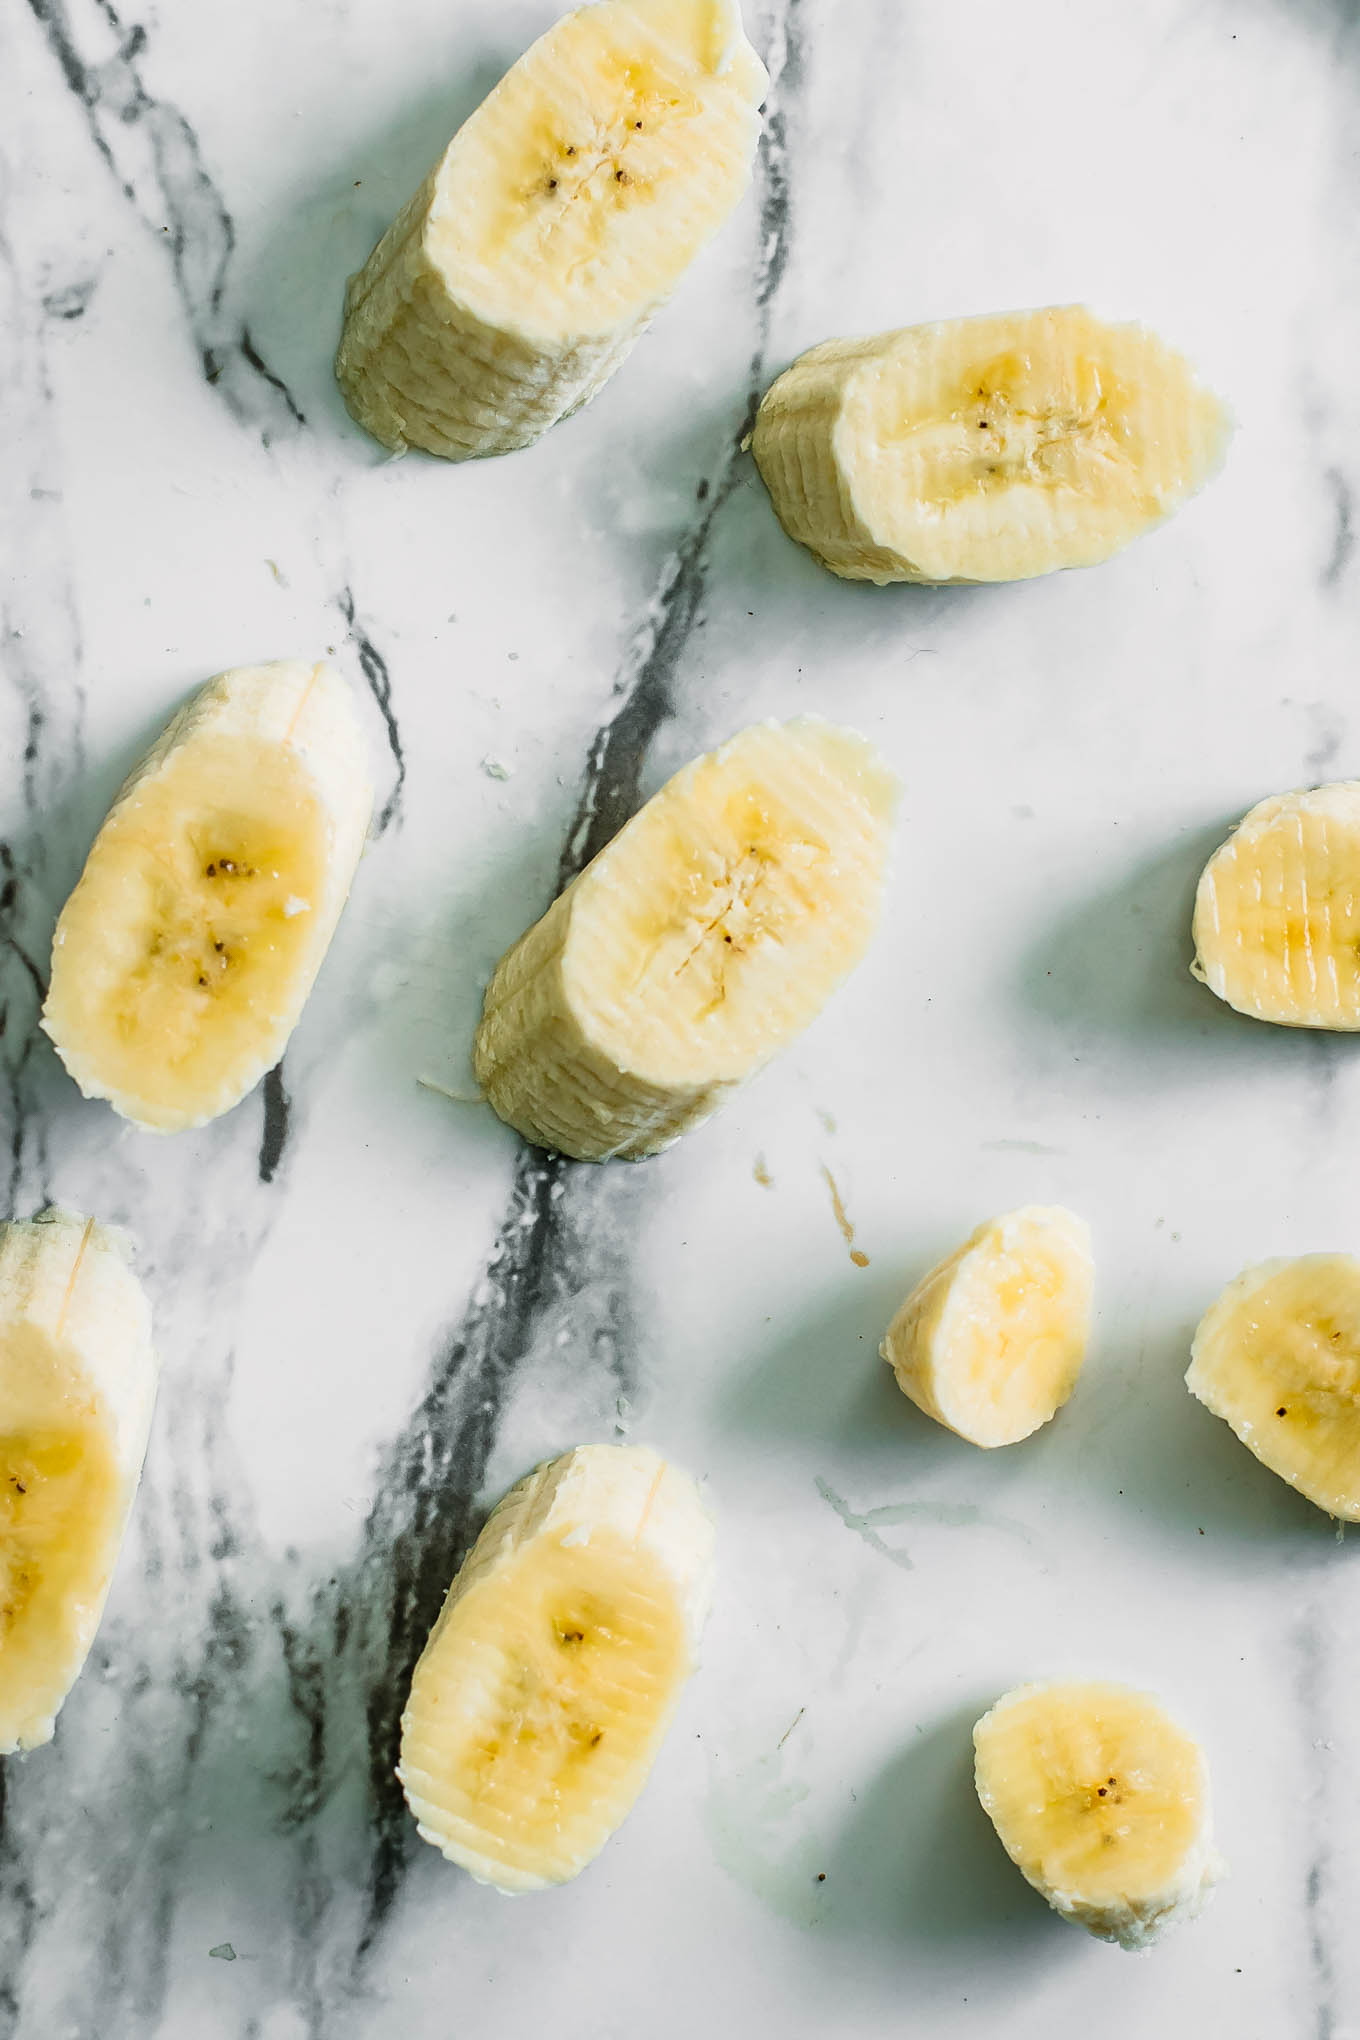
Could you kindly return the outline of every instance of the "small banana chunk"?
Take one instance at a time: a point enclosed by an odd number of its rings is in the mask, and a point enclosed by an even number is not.
[[[650,1156],[710,1115],[728,1091],[752,1074],[810,1022],[868,945],[877,917],[897,785],[865,739],[812,717],[753,726],[682,770],[634,816],[499,963],[487,990],[475,1051],[476,1078],[499,1116],[537,1144],[586,1161]]]
[[[120,791],[58,921],[42,1025],[79,1088],[145,1129],[171,1131],[201,1125],[237,1103],[282,1056],[330,943],[364,844],[373,798],[359,722],[344,683],[322,663],[284,662],[226,672],[210,682],[178,713]]]
[[[98,1627],[141,1473],[149,1432],[158,1374],[147,1298],[130,1266],[122,1238],[75,1214],[51,1211],[34,1220],[0,1225],[0,1754],[31,1749],[52,1739],[57,1714],[82,1668]]]
[[[760,407],[752,439],[755,459],[785,531],[841,577],[874,582],[972,583],[1010,581],[1102,562],[1171,514],[1213,476],[1225,455],[1232,424],[1224,405],[1197,380],[1185,360],[1141,325],[1107,325],[1082,307],[1062,307],[918,326],[867,338],[828,341],[804,354],[769,389]]]
[[[1230,1283],[1204,1316],[1194,1336],[1187,1386],[1206,1407],[1223,1419],[1261,1462],[1331,1516],[1360,1521],[1360,1260],[1345,1254],[1315,1254],[1293,1259],[1276,1259],[1251,1267]]]
[[[502,1499],[457,1575],[415,1671],[403,1719],[399,1776],[421,1835],[480,1881],[514,1894],[562,1884],[587,1867],[627,1815],[647,1780],[686,1680],[694,1668],[712,1586],[713,1529],[692,1479],[646,1448],[583,1446],[539,1468]]]
[[[528,445],[596,394],[620,364],[695,257],[721,226],[748,183],[767,75],[744,35],[736,0],[599,0],[564,17],[528,50],[468,121],[349,285],[336,374],[354,420],[395,453],[414,446],[453,460],[489,455]]]
[[[1093,1682],[1025,1685],[1005,1695],[974,1727],[975,1775],[978,1796],[1011,1860],[1054,1909],[1095,1936],[1134,1951],[1149,1946],[1175,1923],[1196,1916],[1227,1869],[1212,1841],[1208,1774],[1202,1751],[1152,1697],[1117,1685]]]
[[[1191,972],[1237,1011],[1275,1024],[1342,1031],[1360,1031],[1360,782],[1352,781],[1273,796],[1254,806],[1205,866],[1197,889],[1193,927],[1196,953]]]
[[[1090,1325],[1093,1272],[1089,1230],[1083,1220],[1064,1208],[1030,1206],[986,1222],[917,1285],[896,1314],[880,1349],[904,1393],[924,1412],[971,1443],[988,1448],[1018,1442],[1049,1421],[1073,1391],[1085,1357]]]

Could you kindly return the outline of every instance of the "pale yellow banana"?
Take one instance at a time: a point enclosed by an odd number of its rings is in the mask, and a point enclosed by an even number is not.
[[[531,1141],[579,1159],[639,1158],[656,1152],[712,1113],[727,1092],[758,1069],[808,1023],[863,954],[877,919],[896,784],[867,741],[853,733],[808,717],[785,725],[759,723],[683,769],[636,814],[497,966],[488,988],[474,1056],[477,1078],[495,1111]]]
[[[1360,782],[1344,782],[1270,797],[1253,807],[1206,866],[1197,887],[1193,929],[1196,952],[1192,972],[1224,1001],[1242,1013],[1277,1024],[1342,1031],[1360,1031]]]
[[[144,1128],[171,1131],[202,1124],[234,1106],[281,1057],[327,950],[363,847],[373,800],[362,734],[347,687],[323,664],[284,662],[226,672],[206,685],[174,718],[119,793],[57,924],[43,1026],[80,1089]]]
[[[523,56],[457,134],[440,161],[349,284],[336,373],[354,419],[393,452],[415,446],[455,460],[526,446],[599,392],[747,187],[767,75],[744,35],[736,0],[598,0],[562,18]]]
[[[1360,1260],[1344,1254],[1317,1254],[1257,1264],[1236,1278],[1211,1306],[1196,1331],[1186,1381],[1193,1394],[1228,1425],[1264,1464],[1331,1516],[1360,1521]]]
[[[1175,1923],[1195,1916],[1226,1869],[1213,1844],[1207,1766],[1198,1746],[1151,1697],[1111,1683],[1030,1684],[1006,1694],[973,1731],[978,1795],[1012,1861],[1057,1912],[1097,1937],[1129,1949],[1144,1949]]]
[[[684,1684],[695,1665],[712,1582],[713,1530],[692,1480],[648,1449],[600,1445],[579,1448],[538,1469],[501,1501],[455,1579],[414,1675],[403,1719],[399,1775],[421,1834],[480,1881],[512,1894],[567,1882],[593,1860],[633,1806],[652,1768]]]
[[[1223,460],[1231,428],[1227,410],[1177,354],[1141,325],[1107,325],[1079,306],[962,319],[818,345],[798,359],[765,394],[754,429],[754,456],[786,532],[842,577],[875,582],[1001,582],[1102,562],[1174,511],[1209,480]]]
[[[28,1750],[51,1739],[56,1716],[87,1658],[102,1612],[140,1476],[158,1379],[148,1301],[133,1271],[121,1238],[74,1214],[54,1212],[0,1226],[0,1751]]]
[[[880,1349],[904,1391],[927,1415],[976,1445],[992,1448],[1022,1440],[1050,1419],[1071,1395],[1084,1360],[1090,1325],[1093,1274],[1089,1231],[1083,1220],[1061,1207],[1026,1207],[984,1223],[956,1251],[927,1274],[902,1304]]]

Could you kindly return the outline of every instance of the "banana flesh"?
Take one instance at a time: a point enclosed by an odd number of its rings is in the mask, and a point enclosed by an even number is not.
[[[601,389],[739,198],[749,179],[767,75],[744,35],[736,0],[599,0],[560,19],[517,63],[468,121],[349,285],[336,374],[354,420],[394,453],[417,447],[453,460],[490,455],[529,445]]]
[[[326,953],[361,853],[373,802],[361,730],[345,684],[323,665],[284,662],[227,672],[207,684],[176,716],[118,795],[57,924],[43,1026],[84,1095],[108,1099],[119,1114],[145,1128],[167,1132],[202,1124],[234,1106],[280,1059]]]
[[[1047,1422],[1070,1397],[1083,1364],[1089,1334],[1093,1274],[1089,1232],[1083,1220],[1064,1208],[1031,1206],[984,1223],[956,1251],[927,1274],[902,1304],[880,1349],[906,1395],[929,1416],[972,1443],[988,1448],[1018,1442]]]
[[[1150,1696],[1104,1682],[1027,1685],[1005,1695],[974,1728],[975,1772],[978,1795],[1012,1861],[1054,1909],[1098,1938],[1132,1949],[1146,1948],[1177,1922],[1196,1916],[1226,1869],[1212,1841],[1208,1772],[1201,1750]]]
[[[873,582],[1001,582],[1102,562],[1171,514],[1210,479],[1223,460],[1231,428],[1228,412],[1179,355],[1141,325],[1106,325],[1082,307],[1061,307],[913,327],[864,339],[832,340],[805,353],[774,383],[761,404],[753,435],[753,454],[784,529],[839,576]]]
[[[870,745],[852,732],[806,718],[784,725],[760,723],[681,770],[618,834],[499,963],[487,991],[475,1052],[476,1077],[497,1113],[532,1142],[579,1159],[640,1158],[665,1147],[712,1112],[727,1092],[759,1068],[808,1023],[867,948],[877,916],[896,786]]]
[[[1210,1308],[1196,1330],[1186,1382],[1192,1393],[1227,1424],[1260,1461],[1331,1516],[1360,1521],[1360,1259],[1340,1254],[1317,1254],[1257,1264],[1233,1280]]]
[[[142,1468],[158,1378],[148,1303],[119,1237],[72,1213],[50,1212],[33,1221],[13,1221],[0,1227],[0,1687],[0,1754],[31,1749],[52,1739],[56,1716],[87,1658],[101,1616]]]
[[[1360,782],[1345,782],[1270,797],[1253,808],[1206,865],[1197,890],[1193,929],[1196,952],[1192,973],[1235,1010],[1275,1024],[1343,1031],[1360,1031]]]
[[[684,1684],[695,1665],[712,1582],[713,1529],[691,1479],[647,1449],[600,1445],[579,1448],[538,1469],[500,1502],[457,1576],[415,1671],[403,1720],[399,1777],[422,1836],[479,1880],[509,1894],[541,1889],[569,1880],[590,1863],[629,1812],[652,1768]]]

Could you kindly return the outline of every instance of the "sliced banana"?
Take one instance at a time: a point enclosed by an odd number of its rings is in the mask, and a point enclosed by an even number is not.
[[[925,1413],[970,1442],[988,1448],[1018,1442],[1049,1421],[1073,1391],[1085,1357],[1090,1328],[1093,1269],[1089,1230],[1084,1221],[1064,1208],[1030,1206],[986,1222],[922,1279],[899,1309],[880,1348],[905,1394]]]
[[[122,1238],[73,1213],[51,1211],[34,1220],[0,1225],[0,1754],[30,1749],[52,1739],[55,1718],[85,1662],[100,1619],[142,1469],[158,1379],[148,1300],[130,1266]]]
[[[599,392],[697,255],[723,223],[748,183],[767,75],[745,37],[736,0],[599,0],[564,17],[530,48],[460,130],[437,165],[349,285],[336,374],[354,420],[394,452],[415,446],[454,460],[499,453],[528,445]]]
[[[1342,1031],[1360,1031],[1360,782],[1344,782],[1270,797],[1253,808],[1208,862],[1198,884],[1193,927],[1196,952],[1192,973],[1237,1011],[1277,1024]]]
[[[538,1469],[502,1499],[455,1579],[415,1672],[403,1719],[399,1775],[421,1835],[480,1881],[512,1894],[565,1883],[592,1861],[631,1809],[652,1768],[684,1684],[695,1665],[712,1582],[713,1529],[692,1479],[647,1449],[599,1445],[579,1448]]]
[[[1232,424],[1224,405],[1197,380],[1186,361],[1141,325],[1107,325],[1082,307],[1062,307],[923,325],[868,338],[830,341],[803,354],[771,387],[760,406],[752,441],[755,459],[784,529],[839,576],[875,582],[1001,582],[1102,562],[1172,513],[1212,477],[1225,455]]]
[[[210,682],[178,713],[120,791],[58,921],[42,1025],[84,1095],[108,1099],[122,1116],[147,1129],[169,1132],[202,1124],[234,1106],[280,1059],[324,958],[362,851],[373,800],[359,721],[345,684],[323,664],[284,662],[226,672]]]
[[[757,724],[682,770],[637,813],[498,965],[488,988],[474,1056],[477,1080],[497,1113],[532,1142],[583,1160],[647,1157],[710,1115],[728,1091],[756,1071],[808,1023],[867,948],[877,917],[897,785],[868,743],[854,733],[806,717],[785,725]]]
[[[1331,1516],[1360,1521],[1360,1260],[1344,1254],[1315,1254],[1293,1259],[1276,1259],[1251,1267],[1229,1284],[1203,1318],[1194,1336],[1187,1386],[1268,1467]]]
[[[1201,1750],[1152,1697],[1111,1683],[1028,1684],[1005,1695],[974,1727],[977,1794],[1011,1860],[1054,1909],[1095,1936],[1133,1950],[1147,1947],[1175,1923],[1196,1916],[1227,1869],[1212,1841],[1208,1772]]]

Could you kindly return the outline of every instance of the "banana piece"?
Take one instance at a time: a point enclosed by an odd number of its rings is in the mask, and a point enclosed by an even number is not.
[[[1005,1695],[974,1727],[975,1775],[978,1796],[1011,1860],[1054,1909],[1098,1938],[1132,1950],[1147,1947],[1175,1923],[1196,1916],[1227,1869],[1212,1842],[1208,1772],[1201,1750],[1152,1697],[1112,1683],[1027,1684]]]
[[[1212,477],[1224,458],[1231,429],[1229,413],[1179,355],[1141,325],[1106,325],[1083,307],[1061,307],[917,326],[868,338],[833,340],[804,353],[771,387],[760,406],[752,440],[755,459],[784,529],[840,577],[875,582],[973,583],[1010,581],[1103,561],[1171,514]]]
[[[986,1222],[922,1279],[899,1309],[880,1348],[904,1393],[925,1413],[969,1442],[987,1448],[1018,1442],[1049,1421],[1073,1391],[1085,1357],[1090,1325],[1093,1270],[1089,1230],[1083,1220],[1064,1208],[1030,1206]]]
[[[74,1214],[51,1211],[34,1220],[0,1225],[0,1754],[31,1749],[52,1739],[56,1716],[84,1664],[102,1613],[145,1456],[157,1381],[149,1303],[129,1263],[122,1237]]]
[[[414,1674],[402,1725],[399,1779],[423,1837],[479,1880],[511,1894],[567,1882],[591,1862],[629,1812],[652,1768],[684,1684],[695,1666],[712,1583],[713,1529],[692,1479],[647,1449],[597,1444],[577,1449],[539,1468],[502,1499],[457,1575]]]
[[[1275,1024],[1343,1031],[1360,1031],[1360,782],[1351,781],[1273,796],[1255,805],[1206,865],[1197,889],[1193,927],[1196,953],[1191,972],[1235,1010]]]
[[[1194,1336],[1186,1386],[1213,1413],[1223,1419],[1261,1462],[1331,1516],[1360,1521],[1360,1260],[1343,1254],[1315,1254],[1293,1259],[1276,1259],[1251,1267],[1230,1283],[1204,1316]]]
[[[633,817],[499,963],[488,987],[473,1060],[478,1081],[497,1114],[534,1143],[586,1161],[650,1156],[710,1115],[728,1091],[756,1071],[808,1023],[867,948],[877,916],[897,784],[864,738],[809,717],[786,724],[757,724],[683,769]]]
[[[416,446],[453,460],[495,454],[528,445],[596,394],[624,359],[690,264],[723,223],[748,183],[768,76],[745,37],[736,0],[601,0],[565,16],[525,54],[459,131],[441,159],[349,284],[336,375],[354,420],[394,453]]]
[[[362,850],[373,801],[361,729],[346,686],[324,664],[284,662],[228,671],[211,681],[178,713],[120,791],[58,921],[42,1025],[84,1095],[108,1099],[118,1113],[147,1130],[171,1131],[204,1124],[234,1106],[280,1058],[326,953]]]

